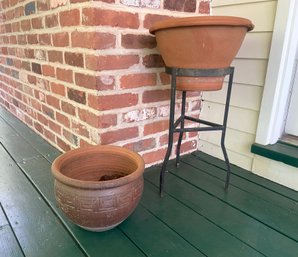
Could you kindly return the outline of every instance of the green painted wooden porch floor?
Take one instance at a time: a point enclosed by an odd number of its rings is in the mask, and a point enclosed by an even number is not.
[[[298,256],[298,193],[252,174],[235,166],[232,167],[231,186],[226,194],[223,189],[225,174],[222,161],[198,152],[183,158],[178,170],[171,164],[166,175],[166,195],[160,200],[157,188],[159,167],[151,168],[146,171],[144,192],[142,200],[135,212],[117,228],[103,233],[95,233],[82,230],[67,220],[56,206],[53,191],[53,179],[50,172],[50,164],[59,152],[4,110],[0,108],[0,158],[1,162],[0,179],[0,257],[27,256],[42,257],[46,256],[69,257],[79,256],[122,257],[146,256],[163,257],[222,256],[227,257],[278,256],[276,257]]]

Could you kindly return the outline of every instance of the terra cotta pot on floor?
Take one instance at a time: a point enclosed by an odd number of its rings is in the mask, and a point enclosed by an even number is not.
[[[52,173],[55,179],[55,186],[54,184],[55,195],[58,205],[69,219],[82,228],[93,231],[104,231],[115,227],[127,218],[133,211],[136,207],[141,197],[143,190],[143,180],[144,162],[141,156],[136,153],[124,148],[115,146],[91,146],[89,147],[76,149],[65,153],[59,156],[52,164]]]
[[[197,17],[173,18],[158,22],[150,28],[150,32],[156,36],[158,50],[161,54],[166,66],[174,68],[209,69],[224,68],[229,67],[233,59],[236,55],[241,45],[246,33],[255,27],[250,20],[238,17],[226,16],[199,16]],[[177,77],[177,89],[186,91],[191,90],[218,90],[222,88],[223,81],[224,77],[209,78],[205,77],[196,78],[192,77]]]

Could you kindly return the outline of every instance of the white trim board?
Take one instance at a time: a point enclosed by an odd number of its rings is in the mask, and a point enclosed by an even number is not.
[[[276,143],[283,131],[285,114],[287,109],[288,97],[290,89],[292,77],[292,73],[295,61],[295,56],[298,39],[298,0],[284,0],[278,1],[275,21],[271,47],[264,90],[260,112],[256,137],[256,142],[264,145]]]

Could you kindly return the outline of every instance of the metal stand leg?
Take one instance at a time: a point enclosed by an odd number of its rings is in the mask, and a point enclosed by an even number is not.
[[[179,132],[179,136],[176,155],[176,166],[180,165],[179,164],[180,158],[180,151],[183,135],[184,132],[205,131],[222,131],[221,140],[221,146],[227,168],[227,172],[225,186],[225,190],[228,189],[231,171],[231,167],[225,146],[225,139],[227,123],[231,94],[233,79],[234,69],[233,67],[229,67],[221,69],[192,69],[172,68],[166,67],[166,72],[172,76],[171,85],[171,94],[170,113],[169,128],[168,147],[162,166],[160,174],[160,196],[164,195],[163,194],[164,186],[164,178],[167,165],[172,151],[174,134]],[[228,91],[227,92],[225,109],[224,114],[223,124],[219,124],[212,122],[192,117],[185,115],[186,99],[186,91],[183,91],[182,98],[181,115],[177,121],[174,121],[176,93],[176,76],[203,77],[215,77],[224,76],[229,75]],[[185,128],[185,119],[197,123],[207,125],[203,127]],[[176,128],[179,126],[180,124],[180,128]]]
[[[184,120],[185,114],[186,98],[186,91],[183,91],[182,95],[182,99],[181,114],[181,123],[180,125],[181,129],[184,129]],[[176,157],[176,167],[180,166],[179,165],[180,159],[180,149],[183,136],[183,131],[180,131],[179,133],[179,137],[177,146]]]
[[[161,198],[163,196],[164,182],[164,177],[167,165],[167,164],[169,160],[173,145],[174,127],[174,118],[175,110],[176,90],[176,69],[173,69],[172,72],[171,89],[170,112],[169,129],[168,142],[168,146],[167,150],[162,166],[160,174],[160,194]]]
[[[229,160],[225,146],[225,139],[227,123],[228,115],[229,111],[229,107],[231,95],[232,86],[233,80],[234,68],[231,68],[231,71],[229,77],[228,89],[227,94],[225,107],[224,116],[222,133],[221,140],[221,146],[225,161],[227,168],[227,172],[225,186],[225,190],[227,190],[229,186],[230,175],[231,173],[231,168]]]

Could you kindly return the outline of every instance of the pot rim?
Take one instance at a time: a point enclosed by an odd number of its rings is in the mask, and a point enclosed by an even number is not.
[[[124,185],[136,179],[142,175],[145,168],[145,164],[143,158],[139,154],[128,149],[123,147],[118,146],[104,145],[97,145],[95,146],[90,146],[82,148],[78,148],[64,153],[55,159],[51,166],[51,170],[53,175],[56,180],[64,184],[74,187],[89,189],[104,189]],[[124,156],[135,162],[137,167],[135,171],[123,177],[115,179],[104,181],[84,181],[76,179],[71,178],[65,175],[60,172],[60,168],[63,162],[72,155],[71,159],[75,159],[79,156],[83,154],[88,151],[90,153],[109,153],[113,151],[115,155],[119,155]]]
[[[205,26],[242,26],[246,27],[248,31],[251,31],[254,27],[253,23],[248,19],[240,17],[232,16],[194,16],[190,17],[185,17],[179,18],[175,17],[160,21],[155,23],[149,30],[150,33],[154,35],[157,31],[165,29],[184,27]]]

